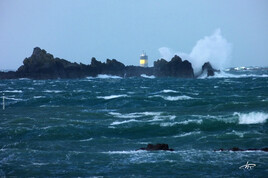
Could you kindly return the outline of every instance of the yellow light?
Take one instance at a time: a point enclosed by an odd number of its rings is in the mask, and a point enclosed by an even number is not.
[[[148,63],[148,61],[144,59],[140,59],[140,64],[143,65]]]

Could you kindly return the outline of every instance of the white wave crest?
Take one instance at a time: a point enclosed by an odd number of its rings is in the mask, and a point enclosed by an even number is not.
[[[161,115],[161,112],[142,112],[123,114],[114,112],[110,112],[109,114],[114,116],[118,118],[138,118],[146,116],[157,116]]]
[[[198,77],[199,79],[212,78],[244,78],[257,77],[255,78],[261,77],[259,78],[263,77],[266,78],[264,77],[268,77],[268,75],[266,74],[256,75],[258,74],[233,74],[222,71],[220,72],[215,72],[215,75],[213,76],[208,77],[205,75],[200,76]]]
[[[64,91],[59,90],[45,90],[42,92],[51,93],[60,93]]]
[[[185,95],[181,95],[183,96],[162,96],[162,98],[166,100],[171,101],[186,100],[191,99],[193,98]]]
[[[157,78],[153,75],[151,75],[149,76],[145,74],[141,74],[140,76],[144,78],[147,78],[152,79]]]
[[[118,118],[138,118],[143,116],[137,113],[122,114],[120,113],[110,112],[109,114],[114,116]]]
[[[148,153],[148,152],[144,150],[140,150],[134,151],[135,150],[131,150],[129,151],[112,151],[104,152],[102,153],[109,154],[133,154],[144,153]]]
[[[184,100],[192,99],[193,98],[185,95],[181,95],[183,96],[170,97],[172,96],[165,97],[164,99],[171,101]]]
[[[22,99],[16,98],[12,98],[6,97],[4,98],[8,100],[19,101],[27,101]]]
[[[192,97],[184,95],[178,96],[167,96],[159,95],[155,95],[153,96],[149,96],[149,98],[159,97],[165,99],[163,100],[172,101],[185,100],[194,99]]]
[[[118,125],[132,122],[139,122],[139,121],[134,119],[130,119],[130,120],[119,121],[115,121],[110,124],[111,125]]]
[[[203,120],[184,120],[186,121],[176,122],[169,122],[161,123],[160,126],[165,127],[171,127],[175,125],[186,125],[192,123],[198,124],[202,124]]]
[[[93,140],[93,138],[87,138],[89,139],[78,140],[81,142],[85,142]]]
[[[33,98],[35,99],[44,98],[46,97],[44,96],[34,96]]]
[[[122,97],[127,97],[127,95],[112,95],[108,96],[99,96],[96,98],[108,100]]]
[[[190,132],[177,135],[173,136],[174,138],[183,137],[189,136],[192,135],[197,135],[201,133],[200,131],[192,131],[194,132]]]
[[[161,93],[178,93],[178,92],[173,90],[165,89],[166,90],[162,90]]]
[[[235,112],[237,113],[234,113],[234,115],[239,117],[239,124],[256,124],[265,123],[268,118],[268,114],[267,113],[259,112],[252,112],[245,114],[239,113]]]
[[[22,90],[4,90],[6,91],[2,91],[5,93],[22,93]]]
[[[109,75],[99,74],[97,77],[97,78],[102,79],[122,79],[122,77]]]

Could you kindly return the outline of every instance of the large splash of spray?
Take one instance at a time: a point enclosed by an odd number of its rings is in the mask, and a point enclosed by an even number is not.
[[[214,68],[218,69],[222,69],[226,67],[230,61],[231,56],[232,46],[221,34],[221,30],[217,28],[211,36],[206,36],[198,41],[189,54],[181,52],[173,52],[170,48],[164,47],[159,48],[159,52],[160,52],[162,58],[169,60],[176,54],[180,56],[182,58],[190,61],[192,64],[194,71],[196,72],[200,71],[201,68],[204,63],[208,61],[211,63]]]

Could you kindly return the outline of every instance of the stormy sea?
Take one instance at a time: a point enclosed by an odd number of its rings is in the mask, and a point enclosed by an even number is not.
[[[81,79],[35,80],[28,79],[0,80],[1,107],[0,114],[0,177],[145,177],[265,177],[268,173],[268,152],[255,150],[247,151],[219,151],[219,149],[230,149],[237,146],[239,149],[262,148],[268,147],[268,69],[252,68],[240,70],[236,69],[222,72],[213,77],[203,77],[195,79],[161,78],[145,75],[141,77],[125,78],[103,75]],[[154,151],[136,150],[150,143],[166,143],[175,151]],[[2,109],[2,97],[4,93],[4,99],[5,110]],[[246,163],[255,165],[250,167]]]

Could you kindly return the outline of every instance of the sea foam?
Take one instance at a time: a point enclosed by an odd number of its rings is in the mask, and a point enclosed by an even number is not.
[[[97,78],[104,79],[121,79],[123,78],[118,76],[106,75],[101,74],[97,76]]]
[[[186,100],[191,99],[193,98],[185,95],[181,95],[183,96],[166,96],[162,98],[169,101],[171,101]]]
[[[136,118],[148,116],[157,116],[161,115],[161,112],[141,112],[131,113],[123,114],[114,112],[110,112],[109,114],[114,116],[118,118]]]
[[[194,99],[191,97],[186,95],[176,96],[167,96],[159,95],[155,95],[153,96],[149,96],[149,98],[159,97],[165,99],[163,100],[172,101],[185,100]]]
[[[177,93],[179,92],[172,90],[166,89],[161,91],[163,93]]]
[[[144,78],[154,79],[156,77],[152,75],[150,76],[149,76],[145,74],[141,74],[140,76]]]
[[[215,72],[215,75],[213,76],[208,77],[205,75],[201,75],[203,76],[198,77],[199,79],[212,78],[248,78],[253,77],[260,78],[264,78],[268,77],[268,75],[266,74],[259,74],[261,75],[255,74],[233,74],[226,72],[222,71],[220,72]]]
[[[122,97],[127,97],[127,95],[123,94],[125,95],[117,95],[103,96],[99,96],[96,98],[108,100]]]
[[[133,119],[129,119],[131,120],[126,120],[119,122],[121,121],[115,121],[109,125],[118,125],[127,123],[132,122],[138,122],[140,121]]]
[[[256,124],[265,123],[268,118],[268,114],[267,113],[259,112],[252,112],[244,114],[245,113],[236,113],[238,112],[234,113],[234,115],[239,117],[239,124]]]
[[[5,93],[22,93],[22,90],[4,90],[6,91],[2,91]]]

